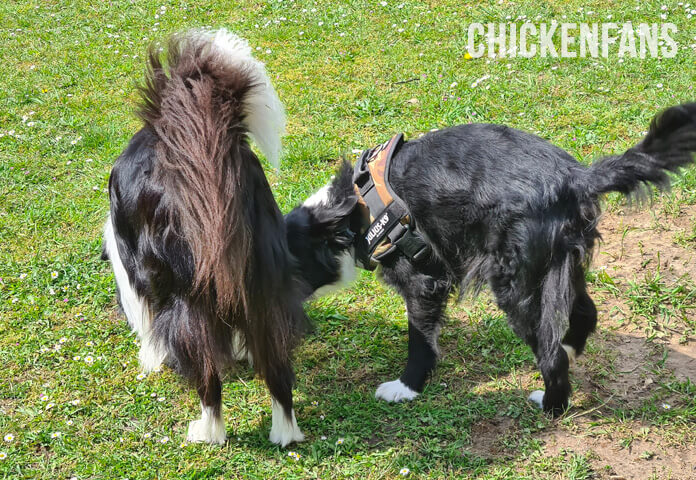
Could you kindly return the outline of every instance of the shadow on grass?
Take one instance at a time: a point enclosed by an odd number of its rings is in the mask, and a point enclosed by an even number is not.
[[[610,332],[611,341],[597,339],[572,373],[575,404],[562,418],[553,420],[525,400],[532,389],[543,388],[530,350],[507,327],[504,316],[484,313],[476,322],[449,321],[441,335],[442,360],[422,395],[412,402],[392,404],[373,398],[377,384],[398,377],[405,362],[407,337],[405,322],[396,322],[373,312],[356,316],[338,316],[333,308],[323,309],[312,308],[316,329],[298,350],[296,364],[297,377],[296,408],[298,421],[307,438],[305,443],[287,447],[317,464],[389,452],[395,466],[423,472],[436,468],[452,472],[483,473],[512,459],[521,459],[541,450],[540,431],[554,432],[569,424],[579,425],[581,437],[587,421],[623,420],[634,417],[646,422],[663,423],[664,412],[652,410],[645,401],[668,397],[676,413],[694,409],[696,388],[688,379],[681,383],[665,370],[659,375],[664,381],[653,381],[646,391],[635,390],[650,372],[655,376],[655,355],[643,338]],[[239,436],[241,442],[265,456],[279,449],[267,442],[271,416],[265,415],[256,428]],[[667,348],[661,368],[674,364],[691,365],[696,355],[692,342],[691,356],[682,349]],[[639,366],[625,371],[627,358]],[[616,390],[627,384],[633,387],[622,392]],[[610,354],[619,354],[612,362]]]
[[[532,432],[546,425],[549,421],[526,400],[529,392],[520,388],[519,375],[529,376],[535,368],[531,352],[509,329],[501,315],[485,315],[474,325],[451,319],[441,335],[442,361],[422,394],[413,402],[390,404],[373,397],[378,383],[398,378],[405,363],[407,348],[406,326],[369,310],[359,315],[343,316],[332,309],[310,308],[316,327],[297,351],[295,366],[298,380],[295,394],[298,423],[307,437],[306,442],[288,448],[319,463],[338,458],[396,450],[408,453],[409,464],[427,468],[435,463],[445,464],[455,469],[482,468],[490,462],[475,449],[476,437],[487,425],[502,426],[505,431],[487,434],[504,455],[515,450],[525,450],[528,439],[520,431]],[[271,424],[269,415],[264,415],[257,427],[231,437],[266,455],[278,450],[266,440]],[[500,423],[499,418],[511,419]]]

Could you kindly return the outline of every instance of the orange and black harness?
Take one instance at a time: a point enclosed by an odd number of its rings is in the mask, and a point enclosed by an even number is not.
[[[372,270],[387,257],[398,250],[412,260],[419,261],[428,255],[430,248],[416,228],[415,222],[410,214],[406,205],[392,189],[389,180],[391,160],[403,143],[403,134],[398,134],[385,143],[374,148],[363,151],[354,169],[353,181],[359,204],[366,218],[369,218],[370,225],[364,233],[362,255],[356,255],[363,268]]]

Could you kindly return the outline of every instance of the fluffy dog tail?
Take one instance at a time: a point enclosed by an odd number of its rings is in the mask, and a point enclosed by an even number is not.
[[[248,169],[258,167],[258,162],[249,149],[247,136],[251,137],[270,162],[277,167],[281,148],[280,138],[285,126],[284,110],[268,78],[263,64],[252,57],[250,48],[246,41],[226,31],[194,30],[170,37],[165,63],[156,47],[151,48],[145,85],[141,88],[143,100],[139,115],[161,140],[157,154],[157,178],[162,181],[176,211],[169,223],[176,236],[185,239],[191,251],[194,263],[193,294],[214,291],[219,312],[246,311],[244,279],[252,252],[252,233],[245,213],[244,202],[253,201],[245,197],[243,177]],[[256,166],[244,165],[252,161]]]
[[[625,152],[623,155],[604,158],[594,163],[588,170],[588,190],[594,194],[598,194],[617,191],[627,195],[645,193],[650,183],[661,189],[669,188],[670,182],[668,172],[676,172],[693,161],[693,156],[696,151],[696,103],[690,103],[669,108],[657,115],[652,121],[647,135],[639,144]]]

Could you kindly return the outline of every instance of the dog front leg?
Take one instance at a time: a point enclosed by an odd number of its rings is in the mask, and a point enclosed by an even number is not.
[[[427,335],[421,331],[409,320],[409,331],[408,358],[406,368],[399,379],[383,383],[377,388],[375,396],[388,402],[412,401],[423,390],[426,379],[434,368],[437,361],[437,334]]]
[[[435,295],[431,293],[428,297],[414,300],[407,300],[407,312],[409,321],[408,330],[409,335],[407,364],[403,373],[399,379],[381,384],[376,391],[375,397],[389,402],[409,401],[416,398],[419,393],[423,391],[426,380],[435,367],[439,356],[438,339],[444,306],[447,296],[446,291],[439,295]]]

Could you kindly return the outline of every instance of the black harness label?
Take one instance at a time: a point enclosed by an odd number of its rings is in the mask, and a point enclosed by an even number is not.
[[[382,210],[366,231],[365,238],[368,248],[368,252],[371,254],[384,238],[390,234],[403,216],[405,212],[396,202],[392,202],[391,204]]]
[[[381,238],[385,232],[385,227],[389,222],[389,212],[387,211],[377,220],[371,225],[368,231],[366,237],[369,248],[373,246],[374,241]]]

